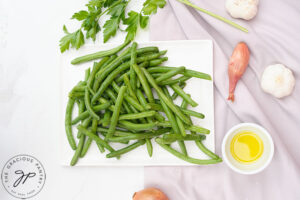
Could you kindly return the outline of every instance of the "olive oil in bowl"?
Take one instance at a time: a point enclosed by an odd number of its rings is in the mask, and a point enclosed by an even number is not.
[[[245,164],[249,164],[254,162],[260,158],[263,152],[264,148],[263,142],[261,138],[256,134],[252,132],[248,131],[244,131],[246,132],[241,132],[235,135],[232,140],[230,146],[230,151],[234,159],[240,162]]]

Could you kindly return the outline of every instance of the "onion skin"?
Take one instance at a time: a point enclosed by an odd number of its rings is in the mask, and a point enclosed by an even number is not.
[[[169,200],[167,196],[161,191],[159,189],[153,188],[147,188],[145,189],[144,189],[138,192],[134,193],[133,198],[133,200]]]
[[[229,95],[228,100],[234,101],[234,92],[238,81],[244,73],[248,65],[249,61],[250,53],[248,47],[244,42],[239,42],[241,43],[238,43],[234,50],[229,62],[228,70],[229,80]]]

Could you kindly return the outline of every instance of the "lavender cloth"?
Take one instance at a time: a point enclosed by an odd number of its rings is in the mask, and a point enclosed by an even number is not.
[[[275,199],[286,199],[291,200],[300,199],[300,87],[300,20],[300,2],[296,0],[264,0],[260,2],[258,15],[251,21],[233,20],[247,28],[250,32],[246,34],[227,25],[213,18],[185,6],[175,0],[169,0],[166,7],[151,18],[150,36],[152,40],[206,39],[214,40],[215,117],[216,152],[221,155],[221,142],[227,130],[236,124],[242,122],[251,122],[260,124],[269,130],[275,144],[275,155],[269,167],[257,175],[240,175],[230,170],[225,163],[210,166],[188,167],[145,167],[145,187],[157,187],[165,191],[171,200],[218,200],[222,199],[229,200],[253,199],[258,200]],[[260,77],[265,67],[278,62],[286,65],[293,71],[296,78],[296,85],[293,95],[282,99],[277,99],[263,92],[260,87]],[[229,58],[235,45],[241,41],[245,41],[249,46],[251,53],[249,66],[236,89],[236,101],[232,103],[226,100],[228,95],[228,85],[227,66]],[[224,1],[218,0],[193,0],[197,5],[226,17],[231,18],[225,11]]]

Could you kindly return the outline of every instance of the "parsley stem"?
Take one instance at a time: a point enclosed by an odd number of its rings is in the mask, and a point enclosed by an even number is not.
[[[187,0],[176,0],[184,4],[194,8],[200,11],[201,12],[202,12],[211,16],[228,24],[244,32],[248,33],[248,30],[245,28],[223,17],[213,13],[209,11],[199,7],[193,4]]]

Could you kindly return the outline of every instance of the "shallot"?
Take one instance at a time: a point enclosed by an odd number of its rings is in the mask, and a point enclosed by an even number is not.
[[[156,188],[147,188],[133,194],[133,200],[169,200],[168,198],[163,192]]]
[[[234,101],[234,92],[238,81],[244,73],[248,65],[250,54],[249,50],[247,46],[244,42],[239,42],[241,43],[238,43],[234,50],[229,62],[228,70],[229,80],[229,95],[228,100]]]

